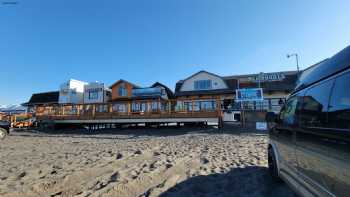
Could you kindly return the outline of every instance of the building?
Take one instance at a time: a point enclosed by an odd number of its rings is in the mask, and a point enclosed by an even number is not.
[[[219,106],[225,109],[232,107],[235,94],[235,91],[237,87],[237,79],[231,78],[225,78],[215,74],[205,71],[200,71],[196,73],[183,80],[177,81],[175,89],[175,96],[177,99],[176,109],[180,111],[191,111],[212,110],[216,110]]]
[[[111,90],[105,87],[104,83],[96,82],[92,82],[87,84],[84,86],[84,104],[97,103],[105,103],[111,100]]]
[[[132,90],[135,88],[139,88],[141,87],[125,80],[121,79],[110,86],[110,88],[112,92],[112,98],[111,96],[112,101],[121,101],[130,100],[132,96]]]
[[[162,111],[167,109],[169,105],[168,100],[173,98],[173,92],[169,88],[162,84],[158,82],[154,83],[151,87],[141,87],[125,80],[121,79],[109,87],[112,89],[112,100],[113,104],[112,111],[120,113],[134,113],[157,112]]]
[[[60,85],[59,98],[59,103],[62,104],[82,104],[84,100],[84,86],[88,84],[87,83],[82,81],[79,81],[74,79],[70,79],[70,80]]]
[[[238,106],[242,107],[246,110],[261,111],[273,111],[278,112],[289,94],[293,91],[296,85],[298,78],[298,71],[286,71],[282,72],[262,73],[255,74],[241,75],[237,75],[222,77],[225,79],[233,79],[237,80],[237,86],[239,89],[250,88],[262,88],[263,96],[263,101],[247,101],[242,103],[242,105],[235,105],[236,107]]]
[[[40,107],[51,106],[56,106],[58,105],[59,97],[59,91],[52,91],[48,92],[45,92],[32,94],[32,95],[28,102],[22,104],[22,106],[26,106],[28,108],[27,111],[30,112],[36,112]]]

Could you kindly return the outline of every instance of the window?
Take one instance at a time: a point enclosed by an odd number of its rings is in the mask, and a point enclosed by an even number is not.
[[[199,102],[202,104],[200,106],[201,110],[208,111],[215,110],[216,106],[215,108],[216,102],[214,101],[203,101]]]
[[[118,90],[119,97],[120,96],[127,96],[127,91],[125,87],[126,86],[121,85]]]
[[[158,111],[158,102],[153,102],[152,101],[151,106],[152,111]]]
[[[88,94],[88,98],[92,100],[98,99],[98,95],[99,91],[96,89],[92,89],[90,90],[89,90]]]
[[[313,127],[317,127],[324,126],[327,122],[327,115],[329,98],[330,92],[332,88],[333,82],[333,80],[324,83],[311,88],[307,90],[303,98],[303,103],[301,113],[301,124],[302,126]]]
[[[108,112],[108,105],[100,105],[98,106],[97,107],[97,112],[103,113],[104,112]]]
[[[145,112],[147,111],[147,107],[146,103],[143,102],[141,103],[134,102],[134,104],[133,102],[131,107],[132,107],[131,111],[132,109],[132,112]]]
[[[113,110],[113,112],[127,112],[127,105],[125,104],[113,104],[112,108]]]
[[[296,113],[298,102],[298,96],[297,98],[296,96],[289,99],[286,104],[282,109],[280,113],[280,119],[284,125],[292,125],[296,124],[297,119],[296,117]]]
[[[336,77],[335,83],[331,97],[331,101],[330,101],[328,118],[330,127],[335,128],[346,129],[350,129],[350,93],[349,89],[350,79],[350,72],[349,72],[337,78]]]
[[[204,90],[211,89],[212,87],[212,81],[210,80],[196,80],[198,81],[194,81],[194,89],[197,90]]]
[[[200,101],[196,101],[194,102],[193,103],[193,111],[200,111]]]
[[[132,103],[132,112],[139,112],[140,110],[140,103]]]
[[[184,103],[184,107],[186,111],[192,111],[192,101],[187,102],[189,101],[185,101]]]

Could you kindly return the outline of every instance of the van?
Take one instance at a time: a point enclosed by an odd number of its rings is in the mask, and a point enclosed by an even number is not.
[[[294,92],[288,98],[281,110],[279,114],[267,113],[266,118],[270,126],[269,132],[268,163],[269,169],[273,177],[277,180],[283,180],[298,194],[302,196],[350,196],[350,45],[334,56],[304,71],[300,76]]]

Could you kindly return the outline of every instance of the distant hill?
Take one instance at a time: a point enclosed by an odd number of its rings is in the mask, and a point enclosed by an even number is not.
[[[21,113],[26,111],[26,107],[20,106],[22,105],[0,105],[0,112],[9,113]]]

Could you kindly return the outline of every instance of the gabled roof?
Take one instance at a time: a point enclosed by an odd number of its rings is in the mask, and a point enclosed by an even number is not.
[[[140,88],[140,86],[134,84],[126,80],[120,79],[117,81],[109,87],[110,89],[116,85],[122,82],[131,84],[134,88]]]
[[[203,94],[221,94],[234,93],[234,92],[237,87],[237,80],[235,79],[226,79],[218,75],[207,71],[202,70],[198,72],[183,80],[179,80],[176,84],[175,91],[175,95],[178,96],[188,95]],[[180,91],[181,88],[184,82],[189,79],[201,73],[204,73],[215,76],[223,80],[224,84],[225,83],[227,87],[228,88],[222,89],[205,90],[187,91]]]
[[[59,91],[52,91],[50,92],[36,93],[32,95],[30,99],[27,103],[26,103],[22,105],[28,106],[38,104],[57,104],[59,99]]]
[[[163,84],[159,82],[155,82],[151,87],[151,88],[159,86],[163,86],[161,87],[165,88],[166,91],[169,98],[173,98],[174,96],[174,94],[171,89],[166,86]]]
[[[203,70],[202,70],[200,71],[199,71],[196,73],[190,76],[185,79],[179,81],[179,82],[182,81],[183,82],[201,73],[204,73],[215,76],[219,78],[223,78],[222,77],[216,74]]]

